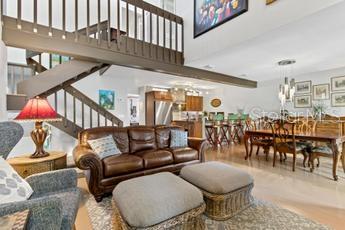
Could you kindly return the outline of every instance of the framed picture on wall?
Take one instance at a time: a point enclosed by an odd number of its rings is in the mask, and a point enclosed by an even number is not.
[[[194,38],[195,38],[226,22],[248,11],[248,0],[194,0]]]
[[[332,91],[345,91],[345,76],[341,76],[339,77],[335,77],[331,78],[331,81]]]
[[[312,106],[312,100],[311,95],[297,95],[299,96],[295,96],[294,100],[294,104],[295,108],[311,108]]]
[[[345,92],[340,92],[338,93],[332,93],[331,99],[331,103],[333,107],[345,107]]]
[[[115,108],[115,92],[111,90],[99,90],[99,105],[105,109],[112,110],[116,109]]]
[[[313,88],[313,99],[316,100],[329,100],[330,98],[330,85],[328,84],[320,84],[318,85],[314,85]]]
[[[301,82],[297,82],[295,83],[296,93],[299,94],[309,94],[311,93],[312,83],[311,81],[303,81]]]

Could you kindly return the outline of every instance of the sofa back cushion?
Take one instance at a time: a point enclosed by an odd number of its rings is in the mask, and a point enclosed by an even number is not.
[[[88,140],[93,140],[112,135],[117,146],[119,150],[123,153],[128,153],[129,151],[129,143],[128,130],[127,128],[115,127],[102,127],[98,128],[93,128],[82,131],[79,135],[79,141],[80,145],[90,148],[91,148],[89,144],[88,145]]]
[[[155,129],[156,138],[157,146],[158,149],[163,149],[168,148],[170,147],[171,131],[172,130],[183,130],[183,128],[179,126],[157,126]]]
[[[134,127],[136,128],[131,128],[129,129],[130,149],[130,153],[134,153],[139,151],[148,150],[153,150],[157,148],[156,143],[155,132],[154,128],[144,127]]]

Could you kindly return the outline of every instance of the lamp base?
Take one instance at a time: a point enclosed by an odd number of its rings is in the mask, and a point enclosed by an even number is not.
[[[31,137],[36,146],[36,150],[35,151],[30,157],[31,158],[40,158],[44,157],[49,156],[49,153],[45,152],[43,147],[45,140],[47,136],[47,132],[43,129],[42,124],[44,122],[36,122],[35,124],[35,128],[31,133]]]

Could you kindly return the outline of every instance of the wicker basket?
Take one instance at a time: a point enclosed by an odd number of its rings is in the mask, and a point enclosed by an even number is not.
[[[112,200],[113,210],[113,223],[114,229],[121,230],[159,230],[163,229],[178,230],[203,229],[204,229],[204,223],[201,217],[205,210],[206,206],[205,204],[201,205],[201,206],[184,213],[180,215],[153,226],[140,228],[135,227],[131,227],[123,218],[113,198]]]
[[[253,204],[253,198],[251,194],[251,191],[254,185],[252,183],[247,186],[241,188],[231,192],[231,193],[220,195],[216,194],[212,194],[208,192],[201,189],[203,193],[206,204],[206,209],[205,214],[212,219],[222,221],[220,220],[225,220],[230,218],[249,207]]]

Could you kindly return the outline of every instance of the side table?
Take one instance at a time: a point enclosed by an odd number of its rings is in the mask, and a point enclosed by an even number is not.
[[[51,151],[49,153],[50,155],[46,157],[42,158],[30,158],[30,155],[24,155],[19,157],[11,158],[7,160],[10,165],[16,170],[18,174],[24,178],[25,178],[33,174],[62,169],[67,167],[67,155],[65,152]]]

